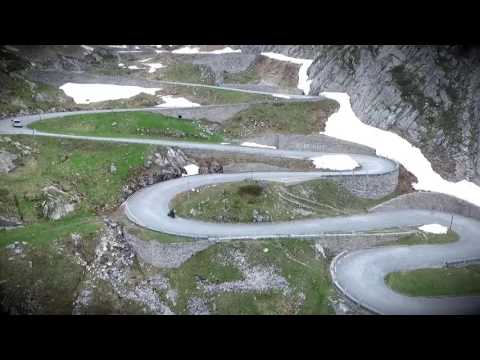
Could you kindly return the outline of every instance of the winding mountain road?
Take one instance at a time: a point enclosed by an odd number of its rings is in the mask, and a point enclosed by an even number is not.
[[[316,235],[330,232],[349,231],[353,232],[375,230],[400,226],[418,226],[429,223],[450,224],[451,214],[439,212],[413,209],[340,217],[254,224],[229,224],[209,223],[191,219],[171,218],[167,216],[170,201],[178,194],[202,186],[241,181],[247,179],[274,181],[290,184],[342,174],[352,176],[351,171],[307,171],[303,172],[259,172],[232,174],[215,174],[184,177],[156,184],[136,192],[122,205],[128,218],[139,225],[157,231],[195,238],[207,238],[219,240],[262,238],[284,236]],[[369,310],[381,314],[480,314],[480,296],[459,297],[409,297],[395,292],[386,286],[384,279],[387,273],[429,267],[441,267],[447,262],[480,258],[480,221],[455,214],[453,229],[459,234],[460,240],[456,243],[441,245],[389,246],[351,252],[337,256],[331,264],[332,279],[337,287],[348,297]],[[127,143],[140,143],[175,146],[186,148],[245,153],[302,159],[320,155],[315,152],[281,150],[225,145],[190,143],[178,141],[130,138],[117,138],[69,135],[40,132],[25,128],[13,128],[9,119],[0,120],[0,134],[17,134]],[[381,174],[389,172],[399,165],[389,160],[373,156],[351,154],[362,167],[354,174]],[[43,114],[18,117],[25,125],[43,119],[78,114],[119,111],[154,110],[151,108],[118,110],[100,110]]]

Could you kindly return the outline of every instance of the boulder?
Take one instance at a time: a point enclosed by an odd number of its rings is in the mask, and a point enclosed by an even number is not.
[[[54,186],[48,186],[42,189],[43,202],[42,203],[42,210],[43,216],[51,220],[57,220],[61,218],[74,211],[76,204],[79,200],[77,196],[68,193],[61,190]]]
[[[17,160],[17,155],[10,153],[6,151],[0,150],[0,174],[5,174],[10,172],[16,168],[16,165],[14,164],[14,160]]]

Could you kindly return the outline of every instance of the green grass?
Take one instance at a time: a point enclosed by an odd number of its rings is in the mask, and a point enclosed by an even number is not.
[[[395,241],[382,243],[380,246],[393,245],[414,245],[437,244],[441,244],[454,242],[459,240],[458,234],[453,231],[449,230],[446,234],[439,234],[427,233],[421,232],[403,237]]]
[[[64,139],[40,138],[15,136],[11,138],[35,149],[39,152],[25,160],[25,165],[6,175],[0,176],[0,187],[5,195],[2,202],[17,203],[23,219],[25,223],[35,223],[38,218],[38,208],[41,201],[41,189],[46,186],[54,184],[68,191],[73,191],[81,196],[81,201],[78,210],[92,213],[116,208],[121,200],[121,190],[123,186],[139,169],[143,168],[144,160],[152,147],[148,145],[138,144],[114,144],[99,142]],[[110,171],[110,166],[113,162],[118,170],[113,175]]]
[[[214,105],[229,104],[253,102],[268,101],[274,100],[271,95],[266,95],[247,93],[236,91],[201,87],[174,85],[164,85],[163,89],[165,93],[171,93],[176,95],[174,96],[182,96],[187,98],[191,101],[199,103],[203,105]]]
[[[329,276],[328,263],[323,259],[316,259],[311,241],[286,239],[284,240],[269,240],[242,242],[237,241],[217,244],[195,255],[179,268],[170,270],[168,274],[173,286],[179,289],[176,309],[181,313],[185,313],[188,299],[195,296],[204,299],[209,305],[210,311],[215,314],[333,314],[328,298],[333,292]],[[264,292],[226,293],[220,293],[213,295],[207,295],[197,285],[197,281],[205,281],[209,283],[220,283],[230,281],[243,280],[243,275],[233,264],[221,265],[219,259],[232,250],[240,251],[245,257],[250,266],[261,266],[274,267],[279,275],[283,276],[289,284],[293,293],[285,295],[276,290]],[[303,305],[298,303],[302,292],[305,298]],[[269,249],[268,253],[263,252],[264,247]]]
[[[398,292],[413,296],[449,296],[472,295],[480,295],[480,265],[465,266],[467,267],[457,268],[422,269],[411,271],[399,272],[388,274],[385,280],[388,286]]]
[[[369,208],[394,196],[395,194],[379,199],[366,199],[355,196],[341,186],[331,181],[315,180],[292,186],[286,186],[280,183],[262,183],[254,181],[247,181],[202,187],[199,192],[189,192],[180,194],[171,202],[179,217],[196,218],[207,221],[245,223],[253,222],[254,212],[267,217],[272,221],[285,221],[302,218],[313,217],[326,217],[349,214],[363,213]],[[285,191],[289,192],[302,199],[295,200],[312,208],[306,213],[297,211],[298,206],[284,200],[281,196]]]
[[[56,251],[52,244],[49,246],[43,246],[24,249],[25,259],[18,255],[12,259],[6,249],[0,249],[0,292],[2,296],[2,306],[6,309],[14,306],[20,313],[53,314],[71,314],[76,294],[76,289],[83,276],[83,270],[82,266],[72,261],[66,253]],[[72,251],[64,242],[68,252]],[[25,305],[29,302],[33,302],[33,306]]]
[[[170,81],[185,82],[200,84],[204,84],[213,85],[215,82],[215,75],[208,67],[189,63],[178,63],[169,65],[161,75],[161,79]]]
[[[83,236],[88,236],[94,234],[99,230],[101,222],[97,217],[89,214],[75,214],[56,221],[43,221],[17,229],[7,230],[0,230],[0,248],[15,242],[26,242],[32,245],[44,245],[52,241],[64,238],[68,236],[72,233],[77,233]]]
[[[119,137],[165,138],[188,141],[207,142],[221,142],[223,139],[222,135],[214,132],[203,126],[198,122],[183,120],[150,112],[140,112],[123,112],[105,113],[82,115],[76,115],[59,118],[47,119],[34,123],[31,127],[38,130],[48,132],[81,135]]]
[[[226,84],[230,83],[237,84],[255,84],[259,82],[260,82],[261,78],[258,74],[256,70],[255,66],[251,66],[246,70],[241,72],[235,73],[224,73],[224,83]]]
[[[263,133],[274,132],[280,133],[309,134],[316,134],[324,130],[325,124],[329,116],[338,109],[338,103],[329,99],[309,102],[297,102],[270,104],[255,105],[234,115],[233,117],[223,124],[224,134],[231,138],[239,138],[257,136]]]

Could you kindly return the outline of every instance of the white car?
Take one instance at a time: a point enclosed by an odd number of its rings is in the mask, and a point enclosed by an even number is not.
[[[21,128],[23,127],[23,125],[21,121],[22,120],[14,119],[12,122],[12,126],[14,127]]]

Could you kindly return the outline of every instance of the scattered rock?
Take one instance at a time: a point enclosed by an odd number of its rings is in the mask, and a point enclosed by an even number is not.
[[[111,174],[115,174],[117,172],[117,168],[114,163],[111,163],[110,168],[110,172]]]
[[[193,315],[209,315],[210,313],[209,309],[208,308],[208,304],[202,299],[197,297],[193,297],[188,300],[187,307],[189,313]]]
[[[223,167],[217,160],[213,159],[209,159],[205,160],[200,161],[199,171],[199,175],[200,174],[223,173]]]
[[[125,233],[122,225],[115,222],[109,219],[104,219],[104,229],[100,232],[98,242],[95,251],[95,257],[91,264],[86,266],[87,273],[87,277],[74,304],[74,314],[82,314],[88,308],[91,303],[95,286],[95,282],[100,279],[109,283],[118,297],[127,301],[132,301],[144,307],[144,311],[156,314],[163,314],[168,315],[173,313],[169,307],[162,302],[156,290],[159,289],[165,289],[169,287],[168,280],[160,276],[140,281],[132,281],[132,269],[135,258],[135,254],[132,247],[126,239]]]
[[[255,209],[254,209],[252,213],[252,219],[254,223],[269,222],[273,221],[271,215],[267,212],[261,213],[259,210]]]
[[[247,261],[246,257],[239,250],[232,250],[227,256],[225,261],[237,267],[242,273],[243,280],[231,281],[218,284],[201,283],[200,285],[207,293],[212,294],[220,292],[249,292],[253,291],[262,293],[274,290],[280,290],[283,295],[291,295],[292,291],[286,279],[277,273],[277,269],[272,266],[251,266]]]

